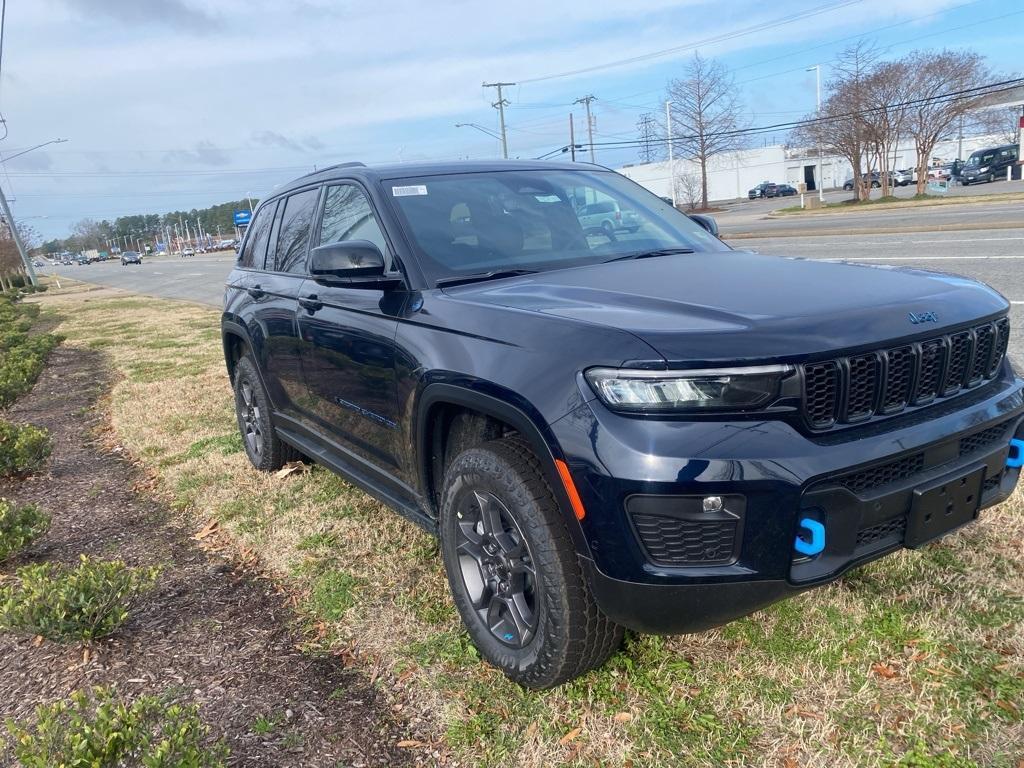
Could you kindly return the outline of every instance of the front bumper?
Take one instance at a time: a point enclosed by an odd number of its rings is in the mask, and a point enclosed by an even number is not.
[[[851,568],[903,547],[915,490],[949,478],[958,479],[972,472],[980,490],[979,509],[1001,502],[1013,492],[1021,469],[1006,467],[1010,437],[1024,437],[1024,383],[1009,374],[957,404],[957,410],[937,408],[930,414],[818,436],[805,435],[783,421],[732,422],[643,420],[615,415],[593,400],[552,426],[566,453],[587,514],[582,524],[590,550],[582,557],[598,604],[613,620],[640,631],[662,633],[693,632],[716,626],[803,590],[832,581]],[[703,545],[715,556],[705,563],[682,564],[664,556],[667,549],[651,545],[627,508],[634,497],[698,498],[709,495],[743,499],[735,548],[714,549],[711,536]],[[793,552],[800,519],[808,516],[822,521],[826,531],[826,550],[808,559]],[[688,528],[674,542],[691,534]]]

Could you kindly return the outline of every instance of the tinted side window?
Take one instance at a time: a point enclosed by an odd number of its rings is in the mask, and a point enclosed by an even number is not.
[[[349,184],[328,187],[319,240],[320,245],[349,240],[367,240],[377,245],[390,267],[390,262],[386,240],[367,197],[360,187]]]
[[[316,210],[320,189],[312,189],[294,194],[286,198],[277,241],[276,263],[278,271],[304,274],[311,226]]]
[[[250,225],[250,231],[238,261],[239,266],[247,268],[264,269],[264,258],[266,254],[269,232],[276,208],[276,203],[272,203],[261,208]]]

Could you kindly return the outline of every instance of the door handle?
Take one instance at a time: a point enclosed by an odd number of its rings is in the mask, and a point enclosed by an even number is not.
[[[246,288],[247,293],[254,299],[261,299],[266,296],[266,292],[262,290],[260,285],[256,284]]]
[[[323,308],[323,303],[317,299],[319,298],[315,293],[307,296],[298,298],[298,304],[312,314]]]

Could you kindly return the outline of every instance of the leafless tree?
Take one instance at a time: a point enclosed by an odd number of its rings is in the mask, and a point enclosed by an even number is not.
[[[979,98],[967,94],[956,96],[991,81],[992,74],[980,54],[970,51],[943,51],[938,53],[928,52],[913,52],[903,60],[912,79],[910,86],[914,102],[907,110],[907,133],[914,139],[917,158],[917,191],[919,195],[925,191],[929,161],[938,141],[955,136],[962,118],[972,113],[980,104]]]
[[[1009,144],[1019,142],[1019,121],[1022,115],[1020,107],[1003,107],[979,110],[970,116],[970,125],[978,132],[994,135],[999,142]]]
[[[834,77],[828,84],[828,94],[822,105],[820,117],[810,116],[794,132],[794,140],[811,146],[821,146],[825,151],[845,158],[852,166],[855,200],[867,199],[870,192],[870,180],[865,183],[864,173],[868,168],[873,140],[877,139],[866,118],[873,101],[869,94],[869,85],[876,67],[877,52],[871,43],[860,41],[841,53],[834,67]]]
[[[696,53],[686,66],[681,77],[670,81],[667,87],[667,98],[671,103],[671,125],[666,126],[666,132],[671,138],[675,156],[696,161],[700,165],[701,206],[706,209],[708,201],[708,159],[714,155],[739,150],[745,146],[745,138],[741,131],[748,126],[743,117],[743,106],[734,79],[729,71],[718,61],[706,59]]]
[[[676,176],[674,180],[675,192],[675,201],[684,203],[687,209],[691,211],[697,210],[702,202],[702,190],[701,179],[697,174],[690,172],[685,172]]]
[[[884,62],[872,68],[862,84],[864,104],[863,120],[872,164],[879,172],[882,195],[887,196],[891,191],[892,155],[906,129],[908,105],[910,98],[912,80],[905,61]]]

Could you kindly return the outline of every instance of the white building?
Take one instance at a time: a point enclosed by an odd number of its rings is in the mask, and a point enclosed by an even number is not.
[[[824,189],[840,187],[852,176],[852,167],[843,157],[826,155],[821,159],[822,170],[819,174],[817,152],[803,148],[793,149],[780,145],[715,155],[708,162],[708,201],[723,201],[746,197],[749,189],[764,181],[789,184],[796,187],[803,182],[808,191],[816,189],[819,175],[824,179]],[[660,196],[672,197],[669,164],[664,162],[623,166],[618,171]],[[977,136],[938,143],[933,154],[933,162],[950,162],[955,159],[966,159],[974,150],[1004,144],[1004,140],[994,136]],[[677,199],[685,200],[682,188],[692,181],[699,191],[700,165],[694,161],[678,159],[674,162],[677,182]],[[916,152],[913,141],[904,141],[895,149],[890,167],[894,169],[913,168],[916,164]]]

